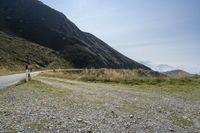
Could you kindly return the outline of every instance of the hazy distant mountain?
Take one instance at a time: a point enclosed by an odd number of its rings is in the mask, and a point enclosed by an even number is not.
[[[173,71],[168,71],[163,73],[167,75],[167,76],[174,77],[186,77],[193,76],[193,74],[191,74],[183,70],[171,70]]]
[[[100,68],[104,67],[109,68],[136,68],[149,69],[149,68],[124,56],[96,37],[89,33],[82,32],[76,25],[66,18],[65,15],[45,5],[41,2],[36,0],[0,0],[0,30],[5,32],[19,37],[24,38],[30,41],[51,49],[55,50],[59,55],[61,57],[70,62],[74,67],[78,68],[91,67]]]
[[[166,64],[157,64],[153,63],[150,61],[137,61],[147,66],[156,71],[162,72],[169,71],[177,69],[180,69],[180,67],[171,66]]]

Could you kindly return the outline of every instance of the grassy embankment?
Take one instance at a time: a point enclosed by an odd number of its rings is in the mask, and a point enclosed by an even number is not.
[[[33,69],[37,69],[52,68],[69,68],[71,67],[70,63],[66,61],[62,58],[53,50],[39,45],[28,41],[28,40],[23,39],[0,31],[0,75],[12,74],[17,72],[24,71],[26,65],[29,64]]]

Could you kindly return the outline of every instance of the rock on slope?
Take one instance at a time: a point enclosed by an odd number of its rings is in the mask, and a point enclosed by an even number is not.
[[[59,51],[60,55],[66,60],[70,62],[74,67],[78,68],[91,67],[100,68],[104,67],[109,68],[136,68],[149,69],[149,68],[128,58],[121,54],[99,39],[91,34],[83,32],[73,23],[69,20],[61,13],[47,6],[41,2],[36,0],[0,0],[0,30],[5,31],[26,39],[30,41],[52,49]]]

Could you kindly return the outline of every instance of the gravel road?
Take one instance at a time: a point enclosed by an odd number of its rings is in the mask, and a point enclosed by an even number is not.
[[[90,83],[77,81],[73,81],[64,79],[48,78],[40,78],[39,80],[44,83],[53,86],[54,88],[61,89],[70,90],[72,93],[73,99],[81,99],[81,106],[74,106],[71,108],[65,108],[65,111],[68,112],[68,116],[75,116],[72,118],[78,121],[78,117],[82,121],[77,123],[79,125],[74,124],[72,127],[65,128],[70,132],[75,132],[78,128],[82,132],[86,132],[90,129],[96,132],[124,132],[137,133],[156,132],[160,133],[173,132],[185,132],[191,133],[200,131],[200,98],[193,100],[189,97],[198,97],[199,93],[196,95],[191,94],[190,96],[176,97],[172,95],[162,91],[151,89],[141,89],[132,87],[108,84],[98,83]],[[84,121],[88,122],[88,124],[84,124]]]
[[[32,82],[26,83],[21,83],[8,89],[4,90],[0,93],[0,132],[25,132],[63,133],[67,132],[72,133],[138,133],[168,133],[173,132],[196,133],[200,133],[200,95],[199,91],[183,96],[184,95],[177,96],[158,89],[150,88],[147,89],[127,86],[116,84],[92,83],[55,78],[44,77],[36,76]]]

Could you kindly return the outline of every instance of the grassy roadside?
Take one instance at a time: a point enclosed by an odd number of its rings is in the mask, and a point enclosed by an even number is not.
[[[0,69],[0,76],[2,76],[14,74],[22,73],[24,71],[18,70],[20,71],[11,71],[5,70],[1,69],[3,70]]]
[[[53,77],[57,78],[61,78],[73,80],[77,80],[89,82],[94,82],[113,83],[120,84],[124,85],[133,86],[140,88],[156,88],[169,92],[178,92],[187,93],[196,91],[200,91],[200,77],[195,77],[175,78],[171,78],[163,76],[155,76],[147,75],[142,76],[138,74],[138,71],[134,71],[130,70],[126,71],[122,71],[118,70],[119,71],[113,70],[111,70],[107,69],[109,70],[99,71],[92,70],[90,71],[86,70],[72,71],[50,71],[40,74],[40,76]]]
[[[180,99],[184,101],[191,100],[195,100],[193,101],[199,100],[200,92],[200,77],[192,77],[178,78],[174,78],[162,76],[152,76],[150,75],[142,76],[138,74],[138,71],[134,71],[130,70],[126,71],[116,70],[107,70],[107,69],[102,72],[102,71],[91,70],[91,71],[86,70],[70,71],[50,71],[43,73],[40,74],[40,76],[47,77],[58,78],[88,82],[97,83],[116,84],[116,86],[124,86],[134,90],[134,88],[137,88],[145,91],[151,92],[155,91],[159,93],[163,92]]]

